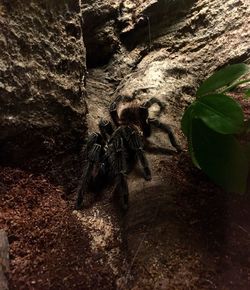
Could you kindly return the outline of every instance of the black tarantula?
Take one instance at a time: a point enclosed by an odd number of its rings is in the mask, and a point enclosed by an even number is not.
[[[106,185],[111,179],[114,184],[114,193],[119,195],[121,206],[125,211],[128,207],[128,198],[129,194],[127,180],[127,176],[134,167],[138,159],[143,169],[143,174],[146,181],[151,180],[151,173],[147,159],[144,152],[145,142],[147,138],[151,136],[152,126],[160,129],[168,134],[171,144],[176,148],[177,152],[182,151],[177,143],[170,127],[156,119],[150,119],[148,109],[155,103],[159,105],[161,111],[164,105],[156,98],[152,98],[148,101],[140,105],[132,103],[133,99],[127,97],[121,96],[112,102],[109,111],[114,127],[110,121],[104,120],[99,121],[99,132],[95,132],[90,135],[83,150],[83,170],[77,193],[76,209],[80,209],[83,202],[84,193],[87,191],[94,191]],[[123,107],[119,108],[122,102],[124,102]]]

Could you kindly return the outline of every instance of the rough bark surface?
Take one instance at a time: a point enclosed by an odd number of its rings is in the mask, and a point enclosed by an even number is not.
[[[63,1],[59,3],[55,1],[7,1],[1,0],[0,5],[0,53],[1,57],[0,78],[0,138],[1,158],[6,160],[21,163],[26,159],[51,151],[58,147],[66,149],[74,144],[78,137],[85,132],[86,128],[84,123],[86,111],[84,96],[86,92],[81,82],[84,75],[85,57],[79,14],[80,8],[78,1]]]

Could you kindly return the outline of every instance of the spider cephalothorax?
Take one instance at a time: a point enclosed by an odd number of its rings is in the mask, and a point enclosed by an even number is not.
[[[118,96],[111,104],[109,109],[110,115],[115,125],[118,126],[122,124],[130,124],[137,125],[143,133],[144,136],[147,137],[150,135],[149,126],[148,127],[149,114],[148,110],[154,103],[158,104],[160,108],[160,113],[164,107],[162,103],[156,98],[152,98],[148,101],[141,104],[136,102],[134,99],[127,96]]]
[[[128,194],[127,175],[130,173],[137,161],[139,161],[142,167],[145,180],[151,180],[151,173],[147,159],[145,155],[145,139],[150,136],[152,131],[152,127],[156,127],[167,133],[172,144],[179,153],[180,148],[176,141],[172,131],[170,127],[156,119],[150,119],[148,109],[155,103],[159,104],[161,111],[164,107],[158,99],[153,98],[142,104],[136,104],[126,97],[118,97],[111,105],[109,111],[114,124],[114,127],[109,120],[101,120],[99,123],[99,129],[100,133],[95,132],[90,135],[83,150],[83,170],[78,190],[76,208],[80,208],[82,204],[84,193],[90,190],[94,190],[103,186],[110,181],[114,183],[114,193],[119,194],[122,207],[125,211],[128,207]],[[124,106],[119,106],[122,101],[127,101]]]

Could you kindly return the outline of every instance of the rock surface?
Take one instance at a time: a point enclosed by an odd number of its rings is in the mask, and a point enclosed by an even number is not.
[[[185,151],[186,143],[180,130],[180,120],[185,108],[194,99],[197,86],[212,72],[228,64],[241,62],[250,63],[250,33],[248,27],[250,20],[250,8],[247,0],[212,1],[208,0],[186,1],[167,1],[121,1],[118,7],[118,18],[97,24],[99,30],[109,25],[115,25],[116,34],[114,38],[119,41],[119,48],[109,59],[109,63],[104,67],[90,70],[87,86],[88,96],[87,102],[90,109],[88,123],[91,131],[97,130],[98,120],[103,116],[107,117],[109,102],[119,95],[134,96],[136,103],[156,97],[166,105],[160,121],[171,124]],[[237,241],[239,233],[232,225],[243,222],[233,214],[239,209],[236,201],[227,202],[227,197],[210,183],[199,183],[203,177],[196,171],[192,174],[199,176],[190,178],[191,164],[181,161],[182,157],[150,154],[148,156],[153,172],[153,181],[145,182],[138,171],[128,177],[131,205],[123,224],[124,238],[131,260],[125,276],[117,281],[118,289],[213,289],[217,288],[238,289],[246,289],[250,286],[246,271],[250,266],[248,261],[237,252],[238,244],[242,245],[243,252],[248,251],[245,241]],[[166,137],[157,132],[152,139],[153,143],[169,148]],[[221,265],[227,265],[227,270],[220,270]],[[189,175],[183,174],[183,170],[189,170]],[[101,14],[102,7],[100,5],[97,12]],[[114,26],[109,26],[108,31],[114,30]],[[240,257],[242,264],[235,257]],[[100,205],[98,210],[102,212]],[[249,228],[249,224],[243,227]]]
[[[86,130],[85,119],[86,109],[84,97],[85,91],[82,81],[84,75],[85,61],[85,53],[83,44],[79,13],[80,7],[78,1],[71,0],[58,3],[57,1],[43,1],[37,0],[26,2],[17,0],[13,1],[0,1],[0,53],[1,57],[0,76],[0,156],[2,160],[23,163],[27,158],[31,158],[40,154],[45,154],[57,148],[69,149]]]
[[[137,95],[139,99],[143,99],[156,96],[166,104],[166,113],[179,120],[184,108],[194,94],[197,87],[201,81],[215,70],[230,63],[245,62],[249,62],[250,54],[250,49],[249,45],[250,35],[247,23],[250,21],[250,8],[246,1],[223,1],[223,7],[221,1],[197,1],[190,9],[186,16],[172,24],[166,27],[155,35],[154,32],[154,23],[152,23],[152,49],[137,64],[132,73],[128,74],[120,83],[115,94],[130,95]],[[139,49],[138,47],[129,53],[127,59],[133,59]],[[154,18],[158,17],[156,8]],[[137,93],[138,89],[142,91]]]

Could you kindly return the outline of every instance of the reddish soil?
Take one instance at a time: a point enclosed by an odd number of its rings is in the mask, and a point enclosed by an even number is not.
[[[193,212],[190,218],[196,222],[190,223],[190,232],[189,241],[197,235],[203,240],[204,264],[204,272],[213,265],[214,271],[211,281],[215,284],[203,288],[205,289],[246,290],[250,289],[250,201],[248,193],[244,195],[231,194],[223,191],[211,183],[209,179],[201,172],[191,166],[189,158],[185,157],[178,162],[179,171],[184,173],[183,178],[187,180],[182,184],[187,190],[186,194],[184,193],[180,201],[185,206],[189,205]]]
[[[132,288],[123,289],[152,289],[200,289],[246,290],[250,289],[250,203],[248,197],[230,196],[222,192],[216,187],[199,171],[192,166],[186,153],[171,159],[171,164],[161,162],[161,171],[169,176],[173,175],[173,179],[181,189],[171,202],[172,210],[164,205],[160,207],[157,218],[147,230],[146,240],[149,244],[143,245],[131,269],[132,281]],[[9,282],[10,290],[32,289],[37,290],[52,289],[59,290],[116,289],[116,284],[122,276],[120,272],[116,276],[107,263],[101,264],[99,256],[104,253],[94,254],[91,248],[89,233],[72,213],[70,204],[62,198],[63,192],[62,188],[52,185],[42,176],[36,176],[23,171],[6,167],[0,167],[0,228],[4,228],[7,232],[10,244],[10,259],[11,267],[9,275]],[[160,264],[161,268],[149,268],[150,259],[157,258],[160,252],[159,247],[164,251]],[[131,230],[124,239],[132,240],[131,236],[138,237],[145,235],[145,230]],[[130,254],[130,266],[134,257]],[[100,202],[99,210],[105,206]],[[158,279],[159,274],[163,276],[162,280]],[[184,285],[193,285],[188,288]],[[103,251],[108,251],[108,246]],[[143,224],[138,225],[144,228]]]
[[[0,167],[0,201],[1,205],[0,220],[0,227],[7,231],[10,244],[10,263],[11,267],[9,275],[9,286],[11,290],[32,289],[114,289],[113,283],[114,279],[108,266],[101,266],[95,261],[95,257],[91,256],[88,235],[83,229],[77,219],[73,216],[66,203],[61,197],[62,193],[61,188],[53,186],[43,177],[31,175],[20,170]]]

